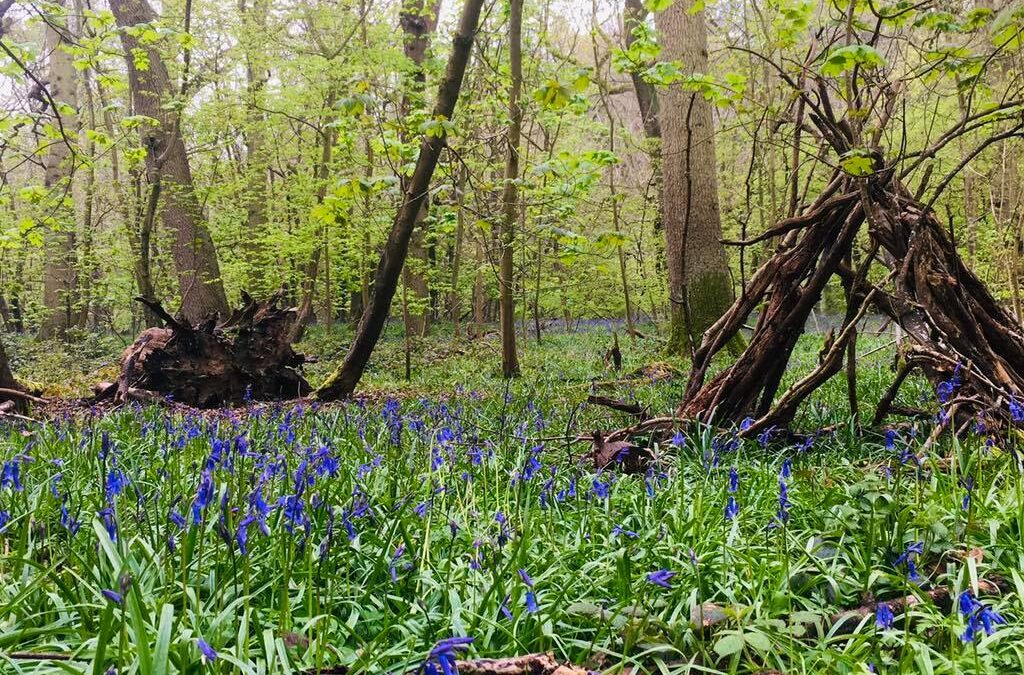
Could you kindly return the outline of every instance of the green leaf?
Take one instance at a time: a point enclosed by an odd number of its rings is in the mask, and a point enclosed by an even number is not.
[[[674,4],[675,0],[645,0],[644,5],[650,11],[657,12],[666,10]]]
[[[169,663],[169,652],[174,613],[174,606],[170,604],[165,604],[162,606],[157,636],[156,644],[153,656],[154,660],[154,675],[167,675]]]
[[[869,45],[850,45],[833,50],[828,56],[821,67],[821,74],[832,77],[838,76],[860,65],[863,69],[872,69],[878,67],[884,67],[886,63],[884,59],[878,51]]]
[[[744,638],[741,633],[733,632],[722,636],[714,645],[714,649],[717,654],[722,657],[727,657],[740,652],[744,647]]]

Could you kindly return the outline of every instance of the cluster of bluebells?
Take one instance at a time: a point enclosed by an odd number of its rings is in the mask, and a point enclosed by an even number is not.
[[[995,626],[1006,623],[1005,619],[990,607],[981,603],[969,589],[960,594],[958,601],[958,609],[966,624],[965,630],[961,635],[961,640],[966,643],[973,643],[982,631],[987,635],[992,635],[995,631]]]

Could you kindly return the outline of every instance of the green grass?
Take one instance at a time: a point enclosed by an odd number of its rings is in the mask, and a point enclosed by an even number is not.
[[[786,443],[731,442],[731,434],[687,427],[685,447],[654,446],[658,462],[648,475],[595,474],[568,435],[626,424],[623,415],[583,404],[593,380],[617,380],[604,393],[643,402],[656,413],[670,411],[681,395],[683,378],[655,381],[605,372],[601,358],[609,337],[598,332],[545,336],[544,344],[524,349],[524,376],[507,386],[500,380],[494,342],[462,344],[455,353],[443,334],[417,344],[412,381],[404,381],[401,340],[384,343],[365,382],[368,400],[342,407],[257,408],[193,417],[171,416],[157,409],[128,409],[96,418],[0,431],[0,461],[19,468],[20,491],[9,477],[0,491],[0,509],[11,516],[0,534],[0,672],[147,673],[290,673],[343,664],[361,673],[415,671],[435,641],[455,635],[472,635],[471,657],[545,651],[595,670],[664,673],[864,673],[871,662],[879,672],[987,673],[1024,671],[1021,642],[1024,487],[1012,452],[977,435],[931,447],[921,466],[900,457],[919,450],[928,427],[904,428],[890,450],[881,436],[841,426],[802,452]],[[964,618],[927,600],[927,590],[945,586],[955,593],[997,579],[1004,590],[980,599],[1007,619],[992,635],[964,644]],[[845,378],[839,377],[816,394],[796,424],[806,431],[848,420]],[[843,609],[908,595],[922,598],[885,630],[876,629],[873,614],[837,627],[832,618]],[[883,349],[863,359],[857,383],[863,407],[869,411],[890,377],[891,351]],[[661,356],[656,342],[623,342],[626,374]],[[254,512],[256,488],[271,510],[265,534],[251,521],[244,555],[236,538],[241,521]],[[344,339],[312,334],[306,351],[329,355],[310,374],[314,381],[330,367]],[[819,345],[808,336],[787,375],[790,380],[814,365]],[[402,431],[396,444],[382,411],[388,394],[400,397]],[[923,542],[915,583],[895,558],[914,542]],[[780,471],[790,458],[788,521],[778,521]],[[902,400],[936,407],[923,382],[914,381]],[[522,569],[533,579],[538,612],[528,612]],[[650,583],[646,575],[662,568],[674,572],[668,589]],[[60,653],[66,661],[13,659],[17,652]],[[201,637],[218,651],[217,661],[203,663],[197,642]],[[192,514],[208,466],[209,504]],[[703,632],[692,623],[701,605],[716,624]],[[867,337],[861,353],[886,345],[885,339]],[[730,495],[740,506],[735,520],[724,517]],[[116,541],[108,535],[104,509],[116,522]],[[738,472],[738,491],[729,494],[729,469]],[[970,504],[962,508],[968,477],[973,479]],[[117,495],[107,491],[124,473],[125,485]],[[69,517],[83,523],[73,536],[66,526]],[[182,528],[168,517],[173,509],[187,520]],[[123,596],[118,605],[103,590]]]

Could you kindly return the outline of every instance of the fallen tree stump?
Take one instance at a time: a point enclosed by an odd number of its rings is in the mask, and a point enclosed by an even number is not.
[[[165,322],[165,327],[148,328],[122,353],[121,374],[117,381],[102,387],[96,396],[98,400],[111,397],[120,402],[135,400],[145,402],[168,400],[200,408],[211,408],[242,404],[247,401],[283,400],[307,395],[312,389],[299,370],[305,359],[293,350],[288,338],[297,317],[295,309],[282,309],[276,306],[280,296],[257,302],[243,292],[243,306],[220,324],[214,315],[198,325],[170,316],[158,302],[143,298],[137,298]]]

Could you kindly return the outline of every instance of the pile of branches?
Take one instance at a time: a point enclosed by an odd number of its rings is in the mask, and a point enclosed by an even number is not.
[[[926,150],[886,160],[877,145],[896,99],[891,89],[874,99],[888,102],[869,141],[852,121],[836,117],[824,82],[819,77],[816,89],[806,89],[791,81],[801,109],[806,105],[813,125],[805,125],[841,158],[868,143],[872,170],[851,176],[838,161],[818,198],[755,238],[724,243],[742,247],[768,241],[777,242],[774,254],[755,271],[730,309],[706,332],[695,351],[684,397],[672,417],[651,418],[610,434],[605,440],[614,443],[642,433],[663,431],[683,419],[722,425],[744,424],[742,434],[749,437],[773,428],[789,428],[801,404],[819,387],[846,367],[851,414],[863,423],[855,390],[857,325],[869,309],[886,316],[906,333],[894,379],[869,420],[879,426],[890,413],[909,412],[894,405],[899,389],[912,371],[922,372],[940,392],[944,408],[940,426],[953,424],[961,428],[980,415],[995,426],[1012,421],[1010,403],[1024,397],[1024,334],[1018,321],[998,302],[957,253],[951,223],[944,229],[931,207],[938,195],[970,160],[992,143],[1024,134],[1023,102],[1005,102],[965,118]],[[846,295],[846,312],[841,326],[828,335],[815,368],[779,393],[794,349],[829,280],[837,276]],[[931,173],[927,169],[916,193],[905,186],[905,178],[943,147],[967,131],[1012,121],[1005,131],[991,134],[939,183],[928,202],[922,201]],[[731,365],[709,379],[713,359],[744,329],[755,310],[760,310],[744,351]]]
[[[124,351],[121,360],[121,373],[116,383],[103,383],[98,389],[97,399],[113,398],[118,401],[170,401],[200,408],[213,408],[239,404],[251,400],[258,401],[290,399],[307,395],[312,389],[299,370],[305,359],[291,348],[290,336],[298,316],[296,310],[278,308],[279,295],[265,301],[257,301],[243,293],[243,305],[224,322],[214,315],[197,325],[171,316],[156,300],[137,298],[165,323],[165,327],[150,328],[142,332],[133,344]]]

